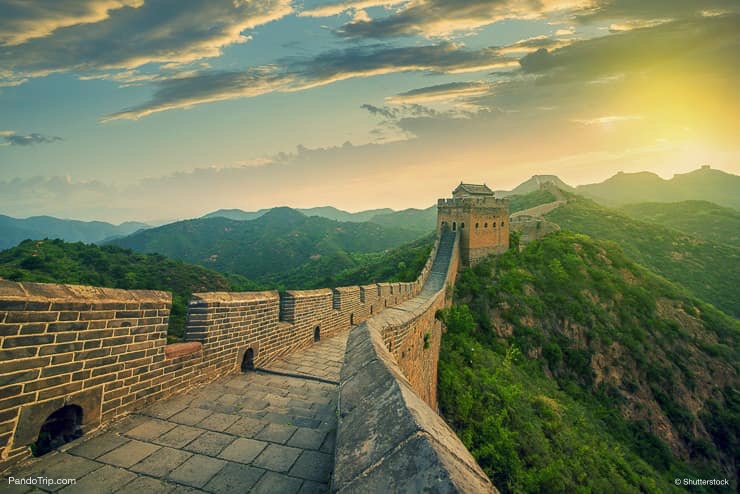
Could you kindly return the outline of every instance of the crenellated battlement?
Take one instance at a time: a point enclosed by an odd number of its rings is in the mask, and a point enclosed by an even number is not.
[[[86,432],[171,395],[245,368],[265,366],[279,358],[311,345],[318,340],[335,335],[417,295],[429,274],[431,259],[415,282],[384,283],[328,289],[248,292],[214,292],[193,294],[189,303],[183,343],[166,344],[166,336],[172,296],[164,291],[126,290],[69,285],[0,281],[0,471],[30,456],[29,446],[36,441],[41,426],[50,414],[69,403],[83,409],[82,429]]]
[[[437,203],[438,207],[503,207],[508,208],[509,204],[509,200],[505,198],[485,197],[462,197],[458,198],[440,198]]]

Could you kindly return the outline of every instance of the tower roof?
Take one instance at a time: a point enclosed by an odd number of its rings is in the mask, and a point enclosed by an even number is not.
[[[461,182],[457,188],[453,190],[453,196],[456,197],[462,195],[485,196],[493,196],[494,192],[484,184],[466,184]]]

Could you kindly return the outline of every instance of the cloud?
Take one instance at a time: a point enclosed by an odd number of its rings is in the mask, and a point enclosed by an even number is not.
[[[357,77],[367,77],[385,74],[414,71],[443,74],[451,74],[484,71],[496,68],[517,66],[516,59],[501,55],[496,47],[470,50],[454,43],[442,43],[435,45],[400,47],[382,45],[362,46],[325,52],[310,58],[294,58],[282,60],[282,66],[268,66],[251,68],[237,72],[205,72],[185,77],[167,79],[156,82],[157,89],[150,100],[142,104],[107,116],[104,121],[120,119],[137,119],[154,113],[177,108],[186,108],[205,103],[243,97],[253,97],[275,91],[299,91]]]
[[[492,84],[480,81],[475,81],[471,82],[455,82],[427,87],[419,88],[385,98],[389,104],[405,104],[414,103],[419,104],[423,103],[446,102],[488,94],[491,90]]]
[[[136,0],[76,1],[41,1],[13,3],[23,6],[11,10],[12,18],[3,17],[0,33],[4,33],[5,45],[0,45],[0,65],[4,70],[0,74],[7,82],[46,75],[53,72],[74,71],[82,74],[113,70],[127,70],[150,64],[185,64],[220,55],[224,47],[250,40],[243,32],[283,17],[292,12],[291,0],[256,0],[250,1],[228,0],[167,0],[142,2]],[[23,25],[38,26],[28,31],[14,28],[16,17]],[[42,4],[54,5],[50,8],[41,8]]]
[[[593,125],[610,126],[616,123],[628,121],[641,120],[645,117],[639,115],[611,115],[605,116],[583,119],[572,119],[571,121],[585,125]]]
[[[367,21],[351,22],[343,26],[339,32],[342,36],[357,38],[378,38],[417,35],[428,37],[447,37],[456,33],[469,32],[505,19],[537,19],[549,14],[566,13],[592,6],[593,0],[541,0],[537,1],[521,0],[414,0],[408,2],[397,11],[387,16]]]
[[[691,18],[701,15],[705,12],[720,13],[740,13],[740,7],[736,0],[652,0],[648,1],[634,0],[600,0],[595,2],[589,7],[575,13],[574,19],[582,23],[610,20],[617,20],[630,21],[626,24],[639,20],[656,20],[669,18],[674,20]]]
[[[143,5],[144,0],[73,0],[59,1],[37,0],[10,1],[3,5],[3,14],[0,18],[0,45],[12,46],[22,44],[31,39],[48,36],[58,29],[71,26],[98,22],[109,17],[109,12],[125,7],[137,8]]]
[[[0,131],[0,146],[30,146],[38,144],[48,144],[63,140],[61,137],[53,136],[49,136],[37,133],[33,133],[25,135],[18,134],[13,131]]]
[[[347,11],[358,11],[374,7],[389,7],[407,2],[409,0],[353,0],[342,2],[332,2],[320,5],[300,12],[298,16],[305,17],[328,17],[338,15]]]

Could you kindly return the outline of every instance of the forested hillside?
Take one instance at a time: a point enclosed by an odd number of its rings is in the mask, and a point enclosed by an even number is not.
[[[456,285],[454,307],[440,314],[449,329],[443,337],[439,368],[440,409],[501,491],[512,492],[671,492],[674,478],[727,478],[736,483],[740,405],[738,373],[740,327],[737,321],[630,260],[615,244],[561,231],[534,242],[520,253],[513,249],[499,258],[492,257],[460,275]]]

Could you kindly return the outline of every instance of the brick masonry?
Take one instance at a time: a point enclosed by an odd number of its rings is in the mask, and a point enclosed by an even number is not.
[[[416,281],[407,283],[386,283],[305,291],[228,293],[224,292],[194,294],[190,302],[183,343],[166,345],[166,335],[172,295],[162,292],[0,281],[0,473],[32,455],[30,450],[47,418],[62,407],[74,405],[82,410],[82,431],[88,432],[154,402],[225,375],[239,372],[245,360],[260,368],[284,356],[312,345],[318,339],[330,337],[358,325],[367,331],[369,319],[393,362],[392,373],[400,370],[399,378],[432,410],[436,410],[437,363],[443,327],[434,317],[437,310],[448,304],[459,263],[470,262],[473,249],[496,253],[508,244],[508,217],[503,237],[497,232],[495,236],[476,238],[442,228],[430,256]],[[488,212],[474,210],[484,205],[466,204],[464,208],[483,219]],[[353,368],[348,349],[344,367]],[[503,207],[496,202],[495,215]],[[440,207],[440,218],[446,208]]]
[[[0,279],[0,472],[31,455],[30,445],[36,441],[41,427],[50,414],[66,405],[78,405],[82,410],[82,430],[86,432],[163,398],[225,375],[240,371],[246,352],[251,348],[254,366],[262,367],[281,357],[313,344],[316,338],[327,338],[362,322],[385,309],[416,296],[429,273],[430,261],[416,282],[345,287],[307,291],[226,293],[222,292],[194,294],[190,302],[183,343],[166,345],[166,336],[171,300],[170,294],[156,291],[132,291],[78,286],[12,282]]]

